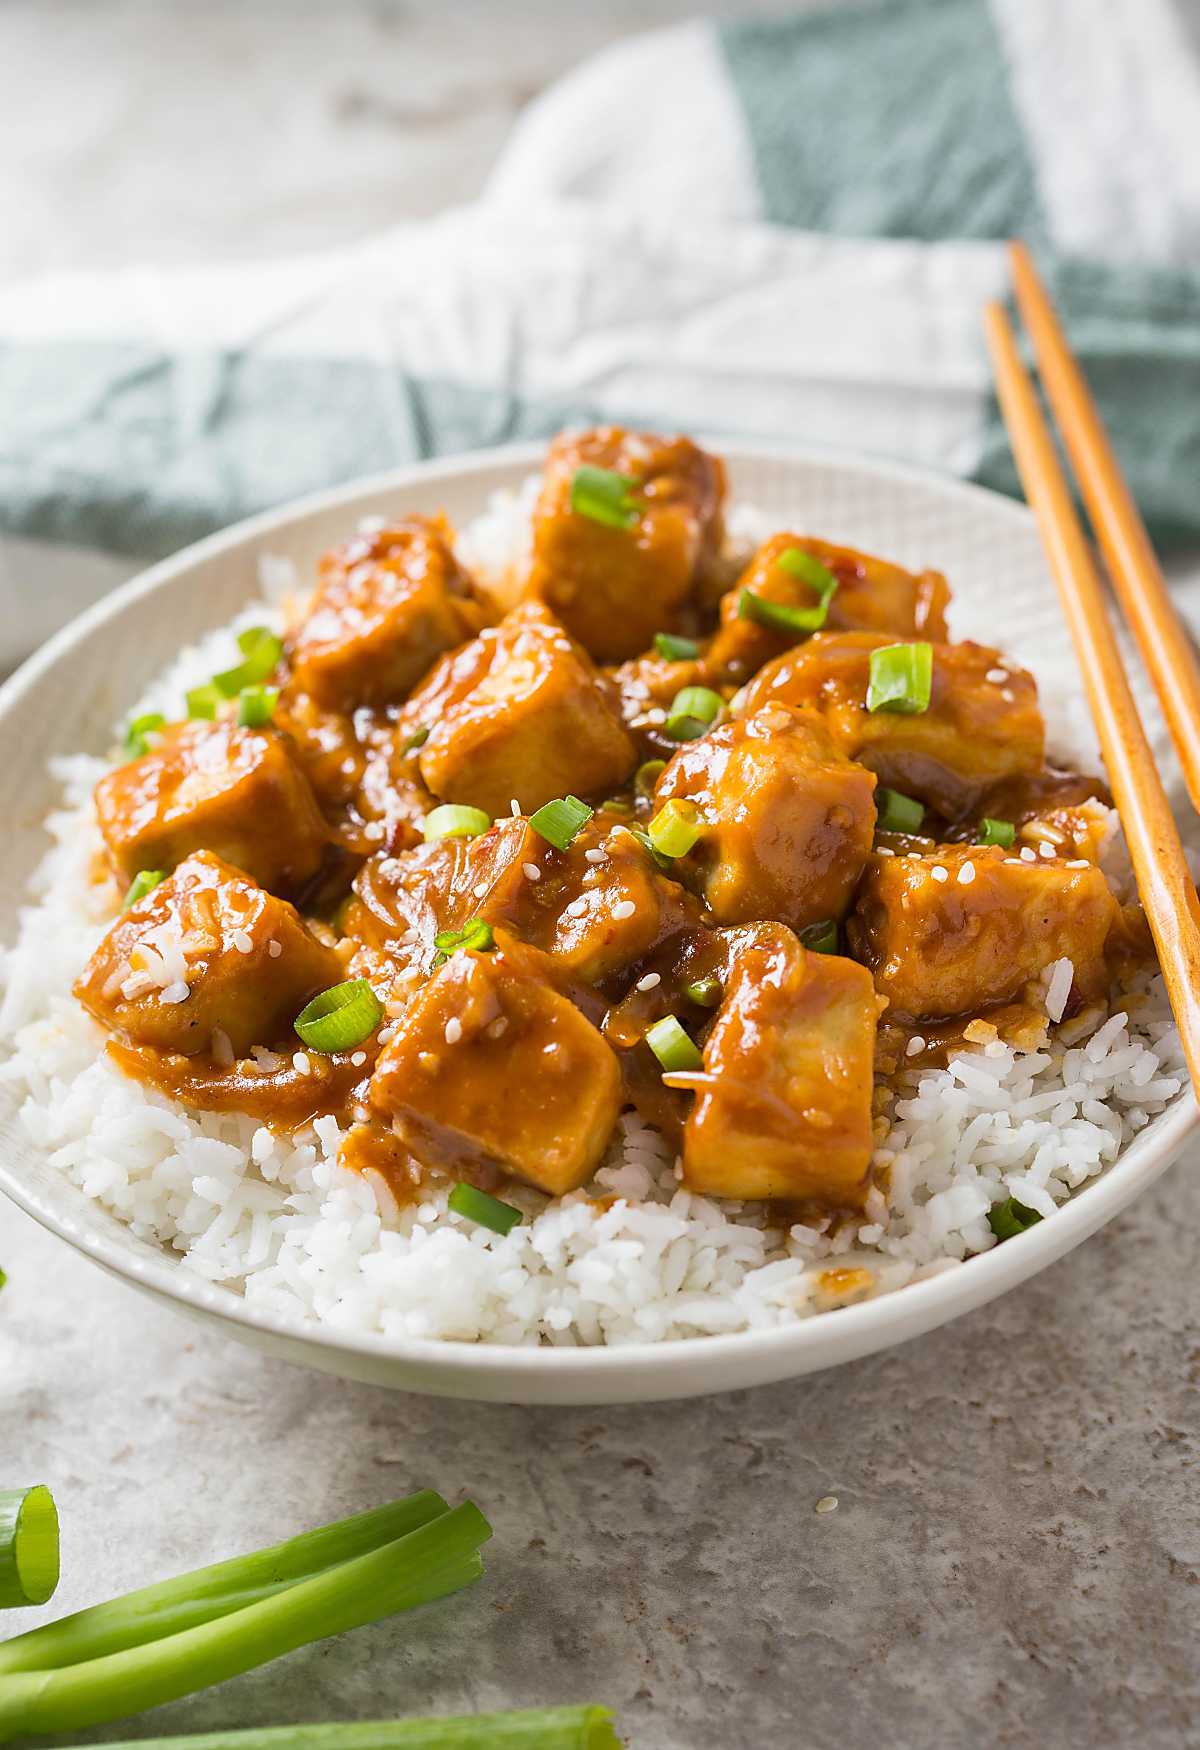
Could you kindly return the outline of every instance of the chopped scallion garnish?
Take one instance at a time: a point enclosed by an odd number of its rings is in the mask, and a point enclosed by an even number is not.
[[[634,495],[640,483],[633,477],[619,472],[585,464],[576,469],[571,481],[569,499],[571,511],[603,525],[616,528],[630,528],[639,520],[640,506]]]
[[[279,689],[258,684],[243,687],[240,693],[237,722],[242,727],[262,727],[270,723],[279,697]]]
[[[647,1030],[645,1040],[665,1072],[686,1071],[701,1068],[703,1061],[701,1052],[674,1015],[667,1015]]]
[[[329,988],[318,995],[295,1017],[294,1030],[306,1046],[324,1055],[358,1047],[373,1033],[383,1016],[383,1006],[366,979],[355,978]]]
[[[988,1214],[989,1226],[998,1239],[1003,1241],[1022,1233],[1044,1218],[1039,1212],[1019,1202],[1015,1197],[1010,1196],[1001,1202],[993,1205]]]
[[[992,845],[1009,848],[1015,843],[1016,829],[1014,823],[1004,820],[985,817],[980,821],[977,842],[981,845]]]
[[[800,931],[800,940],[810,951],[821,953],[836,953],[838,948],[838,926],[836,920],[824,920],[811,925]]]
[[[267,628],[256,627],[247,629],[238,635],[237,642],[245,660],[234,668],[213,675],[213,684],[225,698],[234,698],[245,688],[265,681],[274,671],[283,653],[282,640]]]
[[[888,645],[871,651],[869,665],[869,680],[866,704],[869,712],[883,711],[907,714],[919,714],[927,710],[931,701],[933,652],[930,642]]]
[[[918,832],[924,819],[924,806],[918,801],[894,790],[881,787],[876,791],[875,800],[877,811],[877,831],[912,834]]]
[[[127,727],[124,740],[124,749],[133,757],[140,757],[149,751],[148,736],[164,727],[166,721],[164,715],[158,712],[149,712],[141,715],[131,720]]]
[[[683,993],[687,999],[698,1006],[707,1008],[716,1006],[721,997],[722,989],[719,979],[714,976],[708,976],[688,983],[684,986]]]
[[[402,748],[402,753],[406,754],[422,747],[428,739],[430,732],[428,727],[423,726],[416,729],[405,741]]]
[[[15,1608],[46,1603],[56,1589],[59,1577],[59,1533],[57,1512],[51,1492],[43,1484],[26,1488],[0,1492],[0,1608]]]
[[[707,687],[694,686],[681,689],[674,698],[665,723],[665,733],[674,740],[685,741],[694,740],[705,734],[723,708],[724,702],[718,693]]]
[[[816,558],[799,548],[791,547],[784,550],[775,561],[779,569],[802,581],[815,592],[817,599],[813,604],[804,607],[776,602],[747,588],[740,590],[738,601],[738,617],[755,622],[777,632],[793,635],[818,631],[825,625],[830,603],[838,588],[837,577]]]
[[[438,932],[434,938],[435,947],[442,959],[459,950],[482,952],[491,951],[495,945],[494,933],[491,926],[482,917],[474,917],[461,929]]]
[[[447,803],[437,806],[425,817],[422,828],[423,839],[427,843],[450,837],[475,838],[488,831],[493,823],[491,817],[482,810],[471,806]]]
[[[150,870],[141,870],[135,876],[128,889],[122,904],[122,911],[127,910],[156,888],[166,878],[164,871]]]
[[[703,832],[704,820],[694,802],[681,798],[673,798],[666,802],[649,823],[647,835],[653,849],[666,858],[682,858],[692,849]]]
[[[564,852],[593,815],[593,810],[572,794],[545,804],[534,812],[529,821],[531,828],[556,849]]]
[[[642,763],[635,772],[634,785],[635,790],[640,796],[648,797],[653,794],[658,778],[667,765],[664,759],[651,759]]]
[[[509,1233],[522,1219],[522,1211],[495,1198],[474,1186],[460,1181],[453,1188],[448,1197],[448,1207],[450,1211],[502,1235]]]
[[[654,647],[658,654],[668,661],[684,661],[697,659],[700,647],[696,641],[681,635],[661,632],[654,636]]]
[[[600,803],[600,811],[609,814],[629,814],[632,806],[630,802],[621,798],[610,798]]]
[[[185,700],[189,719],[208,720],[215,720],[219,708],[224,702],[225,696],[214,683],[206,683],[186,691]]]

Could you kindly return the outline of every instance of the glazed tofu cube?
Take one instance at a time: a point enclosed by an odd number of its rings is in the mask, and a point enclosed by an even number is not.
[[[1101,996],[1108,986],[1104,946],[1118,915],[1118,905],[1101,870],[1058,860],[1027,860],[994,847],[943,845],[927,854],[873,859],[847,929],[852,952],[872,970],[879,991],[889,999],[892,1013],[919,1018],[970,1015],[1017,997],[1054,962],[1067,957],[1074,967],[1072,1003]]]
[[[685,864],[716,920],[727,925],[768,917],[798,928],[844,915],[873,844],[875,775],[838,751],[819,717],[775,704],[747,717],[724,724],[677,752],[658,779],[655,800],[660,807],[672,798],[686,798],[699,809],[703,833]]]
[[[555,1196],[584,1184],[599,1163],[613,1131],[621,1102],[621,1077],[616,1056],[594,1026],[538,970],[545,959],[509,938],[499,937],[492,953],[455,952],[415,995],[379,1059],[370,1086],[370,1102],[420,1162],[455,1175],[484,1166],[497,1167]]]
[[[586,654],[543,607],[533,602],[515,610],[481,639],[489,658],[472,687],[456,700],[444,701],[418,757],[423,780],[438,798],[473,805],[494,816],[508,812],[511,798],[518,799],[524,812],[531,813],[548,800],[568,794],[600,794],[623,783],[636,761],[635,747],[622,724],[613,691]],[[418,695],[410,703],[410,712],[420,715],[424,704]],[[435,674],[430,687],[442,685]]]
[[[274,891],[294,891],[316,872],[330,837],[310,787],[284,738],[272,730],[251,730],[223,720],[215,722],[188,722],[166,728],[151,752],[105,775],[96,786],[95,799],[100,828],[116,869],[128,877],[147,869],[169,871],[192,851],[206,848]]]
[[[742,692],[737,709],[749,713],[772,701],[818,710],[841,751],[875,771],[883,785],[924,801],[950,820],[968,811],[989,788],[1003,780],[1041,769],[1045,733],[1034,678],[992,649],[972,643],[933,643],[932,696],[927,710],[910,714],[867,708],[871,652],[897,642],[887,634],[864,632],[822,633],[767,663]]]
[[[831,1205],[860,1206],[873,1147],[872,1116],[874,1050],[879,1006],[869,973],[850,959],[806,951],[787,928],[765,925],[747,933],[746,943],[735,953],[723,1000],[703,1050],[705,1073],[713,1079],[700,1084],[684,1133],[683,1183],[689,1189],[709,1195],[742,1199],[814,1199]]]
[[[892,639],[946,640],[946,610],[951,595],[943,574],[930,570],[914,574],[887,561],[812,538],[783,532],[774,536],[759,549],[732,589],[721,600],[719,629],[708,652],[707,665],[712,674],[736,684],[746,681],[763,663],[805,638],[807,633],[779,631],[740,614],[741,593],[744,589],[770,603],[790,608],[811,609],[819,598],[814,586],[788,568],[787,554],[796,552],[813,558],[837,580],[837,588],[828,604],[824,629],[858,629],[891,634]]]
[[[718,565],[723,536],[724,469],[721,462],[688,440],[605,428],[559,438],[550,447],[534,519],[532,557],[524,595],[544,602],[597,660],[614,663],[646,649],[656,632],[671,629],[695,593],[704,594]],[[584,466],[620,474],[631,480],[627,525],[613,526],[572,507],[572,480]]]
[[[324,706],[345,711],[367,704],[383,704],[404,699],[439,655],[473,637],[485,621],[485,612],[474,596],[470,580],[454,558],[450,527],[441,519],[412,516],[375,533],[359,535],[322,558],[315,597],[292,642],[290,657],[293,682]]]
[[[75,986],[76,997],[107,1029],[124,1034],[132,1043],[170,1053],[222,1055],[221,1034],[235,1055],[245,1055],[253,1045],[268,1046],[291,1033],[293,1020],[310,998],[345,977],[337,955],[313,936],[290,904],[273,896],[240,871],[205,851],[186,858],[170,876],[118,918],[102,941]]]

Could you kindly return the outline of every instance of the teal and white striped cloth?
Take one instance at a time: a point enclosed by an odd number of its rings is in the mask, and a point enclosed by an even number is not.
[[[421,457],[548,433],[564,422],[608,418],[894,454],[1008,488],[1014,484],[979,332],[980,305],[1006,289],[1003,238],[1019,234],[1033,242],[1159,541],[1200,543],[1200,7],[1195,0],[878,0],[726,25],[703,22],[628,40],[578,70],[526,111],[479,202],[335,254],[278,263],[59,278],[0,291],[0,658],[10,659],[134,564],[294,495]]]

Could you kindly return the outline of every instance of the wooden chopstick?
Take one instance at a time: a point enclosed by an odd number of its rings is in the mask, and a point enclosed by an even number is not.
[[[1042,385],[1058,426],[1125,615],[1160,700],[1194,809],[1200,810],[1200,660],[1172,602],[1140,514],[1127,485],[1083,373],[1068,344],[1053,304],[1023,243],[1015,242],[1009,246],[1017,303],[1036,356]]]
[[[1037,518],[1080,667],[1116,805],[1121,818],[1141,899],[1147,914],[1195,1089],[1200,1087],[1200,912],[1180,838],[1124,669],[1101,583],[1031,380],[1019,356],[1014,334],[1002,306],[993,302],[985,309],[985,326],[1001,408],[1026,497]]]

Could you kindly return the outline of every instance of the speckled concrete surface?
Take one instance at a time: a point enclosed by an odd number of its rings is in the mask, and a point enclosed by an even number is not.
[[[0,1211],[0,1255],[12,1278],[0,1304],[0,1476],[48,1480],[63,1509],[65,1576],[56,1604],[65,1609],[428,1484],[476,1497],[496,1526],[486,1580],[461,1597],[323,1645],[89,1740],[208,1728],[595,1699],[612,1703],[635,1750],[886,1746],[1177,1747],[1200,1742],[1200,1418],[1195,1236],[1200,1230],[1200,1154],[1194,1152],[1133,1210],[1024,1290],[917,1344],[793,1385],[668,1406],[557,1411],[475,1406],[385,1394],[274,1364],[192,1328],[106,1278],[5,1204]],[[837,1512],[816,1515],[815,1502],[832,1492]]]

